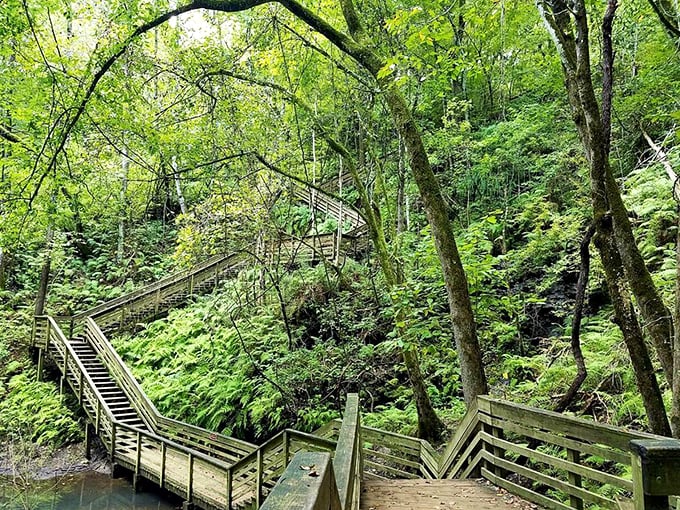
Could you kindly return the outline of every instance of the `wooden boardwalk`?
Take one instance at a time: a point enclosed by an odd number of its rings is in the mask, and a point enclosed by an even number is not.
[[[362,483],[361,510],[503,510],[538,509],[539,507],[478,480],[467,480],[456,479],[452,480],[398,479],[396,480],[367,480]]]

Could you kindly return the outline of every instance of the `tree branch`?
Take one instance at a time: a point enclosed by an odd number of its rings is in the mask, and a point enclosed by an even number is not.
[[[648,0],[648,2],[654,11],[657,15],[659,19],[670,35],[680,38],[680,28],[674,25],[667,15],[663,11],[660,6],[658,2],[654,0]]]
[[[617,0],[608,0],[606,11],[603,18],[602,25],[603,49],[603,77],[602,100],[602,121],[605,153],[609,154],[611,143],[611,119],[613,88],[613,78],[614,56],[612,37],[612,28],[616,10],[618,6]]]

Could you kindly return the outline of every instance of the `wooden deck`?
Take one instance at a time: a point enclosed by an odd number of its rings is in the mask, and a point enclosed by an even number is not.
[[[365,480],[362,485],[361,510],[503,510],[538,509],[539,507],[516,497],[478,480],[450,480],[399,479],[395,480]]]

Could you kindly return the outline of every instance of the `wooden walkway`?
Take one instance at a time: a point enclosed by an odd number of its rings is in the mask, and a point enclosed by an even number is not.
[[[539,507],[491,486],[480,480],[462,480],[458,479],[450,480],[398,479],[396,480],[368,480],[363,482],[360,509],[365,510],[503,510],[538,509]]]
[[[248,265],[247,253],[214,257],[197,266],[76,315],[67,318],[35,317],[32,344],[38,351],[38,374],[42,373],[43,358],[47,354],[61,373],[60,389],[70,387],[88,420],[87,436],[98,435],[110,455],[111,462],[182,497],[188,507],[210,510],[284,510],[318,508],[337,510],[427,509],[522,510],[542,508],[565,510],[593,507],[620,510],[635,494],[636,509],[667,508],[667,496],[680,494],[680,442],[483,396],[477,396],[443,453],[438,453],[427,441],[361,425],[358,394],[348,395],[344,421],[332,421],[312,434],[287,429],[258,446],[168,418],[157,411],[106,336],[146,323],[202,293],[210,291]],[[336,256],[340,241],[331,235],[297,241],[279,238],[276,253],[288,261],[306,250],[310,258]],[[344,216],[344,207],[322,193],[308,194],[310,204],[349,223],[355,234],[365,228],[360,215]],[[480,476],[486,479],[486,485],[468,478]],[[642,504],[649,495],[652,507]]]

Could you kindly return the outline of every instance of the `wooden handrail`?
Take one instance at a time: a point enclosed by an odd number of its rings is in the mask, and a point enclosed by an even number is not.
[[[143,390],[137,381],[92,317],[87,317],[85,321],[88,334],[88,340],[95,350],[105,362],[105,364],[110,373],[126,394],[135,408],[145,420],[149,426],[157,430],[158,424],[157,418],[160,414],[154,405]]]
[[[181,443],[181,434],[192,440],[192,446],[201,451],[206,451],[219,457],[228,463],[257,448],[250,443],[233,438],[195,426],[167,418],[161,414],[150,400],[135,378],[102,331],[92,317],[86,319],[87,328],[91,335],[91,342],[96,351],[106,362],[107,367],[126,394],[135,408],[146,420],[148,425],[158,433],[167,433],[169,428],[174,427],[178,433],[173,436]],[[220,449],[203,445],[204,442],[210,442],[214,445],[219,445]]]
[[[298,452],[286,468],[279,481],[262,506],[260,510],[287,510],[293,508],[301,510],[341,510],[340,502],[330,454],[322,452]]]
[[[114,299],[107,301],[87,310],[78,313],[73,316],[74,321],[81,320],[89,316],[98,316],[103,313],[150,295],[187,279],[209,270],[212,271],[214,268],[223,264],[241,262],[245,257],[244,252],[240,252],[227,255],[217,255],[189,269],[177,272],[156,282]]]
[[[358,503],[360,495],[360,487],[363,470],[362,457],[361,427],[358,395],[354,393],[347,395],[347,399],[345,412],[337,443],[336,451],[333,463],[340,502],[342,510],[358,509]]]

